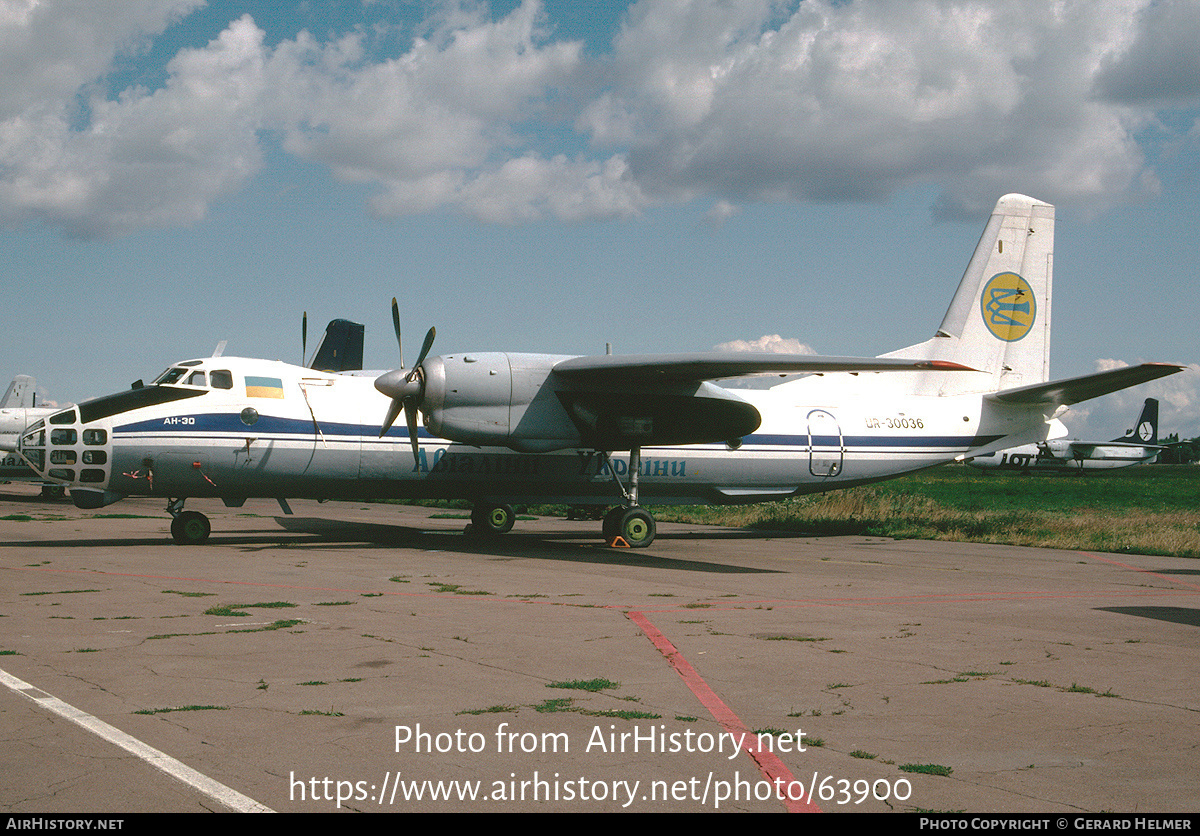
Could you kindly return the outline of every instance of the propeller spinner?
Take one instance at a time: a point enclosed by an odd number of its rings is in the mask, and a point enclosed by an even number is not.
[[[431,327],[425,337],[418,359],[411,370],[405,371],[401,349],[401,368],[385,373],[375,380],[375,388],[392,399],[390,406],[380,433],[381,438],[391,428],[401,411],[405,412],[407,425],[414,458],[419,456],[417,433],[418,429],[418,412],[424,397],[425,377],[422,365],[435,339],[436,329]],[[402,345],[400,335],[398,301],[392,298],[392,314],[398,345]]]

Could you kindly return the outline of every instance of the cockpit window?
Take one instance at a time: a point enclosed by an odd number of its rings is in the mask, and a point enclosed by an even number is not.
[[[213,370],[210,375],[210,381],[213,388],[218,389],[233,389],[233,380],[232,373],[227,370]]]
[[[202,371],[195,371],[187,378],[186,383],[187,385],[200,386],[206,386],[206,374]]]
[[[50,416],[48,420],[50,424],[56,425],[73,424],[75,420],[75,416],[74,409],[69,409],[62,412],[56,413]]]
[[[129,390],[78,404],[82,423],[87,423],[131,410],[204,395],[205,391],[184,389],[171,387],[153,386]]]
[[[173,384],[177,382],[187,373],[187,369],[178,367],[173,367],[168,369],[163,373],[154,381],[154,385]]]

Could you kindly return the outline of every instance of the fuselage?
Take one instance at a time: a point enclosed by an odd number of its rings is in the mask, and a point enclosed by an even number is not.
[[[1151,461],[1156,457],[1162,448],[1156,445],[1113,442],[1091,444],[1079,446],[1067,440],[1059,440],[1019,446],[998,452],[971,458],[967,463],[981,469],[1060,472],[1077,472],[1081,470],[1104,470],[1126,467]]]
[[[532,453],[496,446],[470,446],[431,436],[422,427],[415,458],[404,426],[378,434],[390,401],[374,389],[372,374],[330,374],[279,362],[214,356],[174,365],[152,385],[82,403],[33,423],[21,437],[20,453],[40,475],[70,487],[77,504],[98,507],[128,496],[219,497],[232,506],[249,497],[316,498],[452,498],[607,504],[621,499],[613,478],[628,480],[628,453],[606,454],[582,447]],[[1028,425],[1031,417],[985,406],[978,395],[939,397],[900,394],[883,398],[865,382],[879,376],[830,375],[803,379],[764,390],[731,390],[757,408],[763,420],[754,433],[722,443],[642,448],[639,475],[642,502],[669,504],[723,504],[761,501],[875,481],[954,459]]]

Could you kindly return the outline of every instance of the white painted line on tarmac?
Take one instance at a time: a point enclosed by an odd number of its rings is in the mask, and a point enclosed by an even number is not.
[[[149,763],[168,775],[184,783],[237,812],[275,812],[264,805],[210,778],[109,724],[68,704],[0,669],[0,681],[12,690],[27,697],[47,709],[67,719]]]

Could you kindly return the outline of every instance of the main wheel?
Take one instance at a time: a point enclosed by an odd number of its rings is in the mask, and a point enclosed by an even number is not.
[[[204,514],[194,511],[183,511],[173,518],[171,525],[171,534],[176,543],[182,545],[194,545],[203,543],[207,540],[211,532],[211,525],[208,519]]]
[[[510,505],[480,503],[475,505],[472,511],[471,518],[473,528],[471,532],[487,535],[497,535],[506,533],[513,528],[515,521],[515,511]]]
[[[641,507],[633,507],[623,509],[617,520],[617,532],[630,547],[637,548],[647,547],[653,542],[656,532],[656,526],[653,517]]]
[[[617,506],[607,511],[602,518],[602,535],[605,542],[611,542],[614,538],[620,534],[620,525],[621,517],[627,509],[623,506]]]

